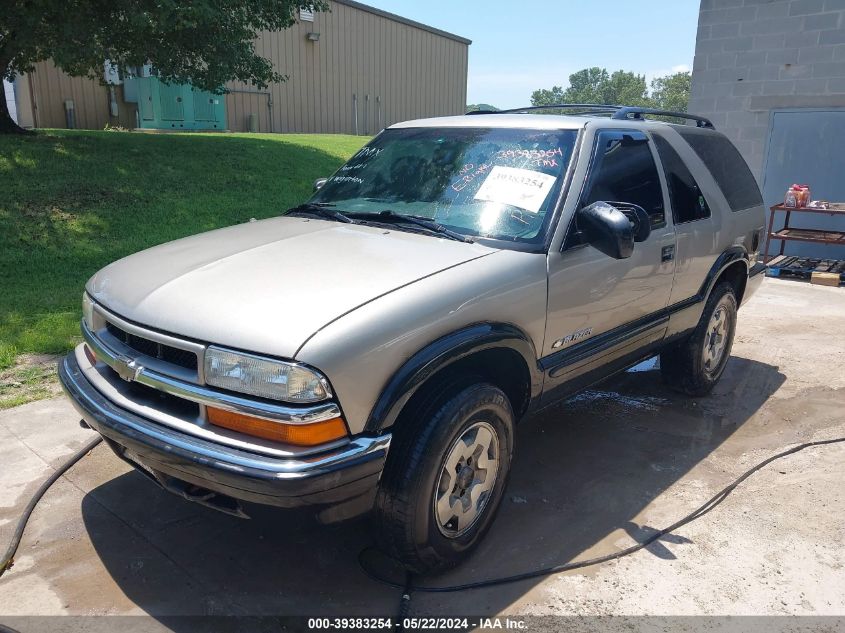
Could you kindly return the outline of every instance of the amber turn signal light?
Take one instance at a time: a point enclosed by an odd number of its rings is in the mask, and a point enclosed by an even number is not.
[[[97,360],[95,354],[87,344],[84,344],[83,347],[85,355],[89,362],[93,365],[97,365]]]
[[[298,446],[313,446],[344,438],[347,434],[346,426],[342,418],[338,417],[318,422],[303,424],[289,424],[262,419],[212,407],[207,407],[207,413],[208,421],[214,425],[253,436]]]

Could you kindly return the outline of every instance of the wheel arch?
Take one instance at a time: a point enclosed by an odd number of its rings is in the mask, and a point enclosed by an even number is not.
[[[700,296],[705,303],[716,284],[726,281],[732,285],[739,306],[742,302],[742,298],[748,281],[749,265],[748,253],[743,246],[735,245],[723,251],[709,271],[702,288]]]
[[[472,373],[480,375],[503,390],[511,401],[516,417],[523,414],[542,392],[542,374],[539,369],[534,344],[525,332],[510,323],[474,323],[427,344],[399,367],[386,384],[372,408],[365,427],[365,432],[380,432],[392,426],[405,408],[422,388],[436,378],[443,378],[449,375]]]

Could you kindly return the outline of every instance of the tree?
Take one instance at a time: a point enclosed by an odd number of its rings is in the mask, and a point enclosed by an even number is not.
[[[604,99],[601,103],[608,104],[616,104],[640,106],[649,106],[650,104],[645,76],[619,70],[611,74],[606,84],[602,87]]]
[[[550,89],[539,89],[534,91],[531,96],[531,104],[536,106],[545,105],[564,103],[564,89],[560,86],[554,86]]]
[[[602,68],[594,67],[579,71],[569,76],[569,86],[565,91],[563,97],[565,103],[589,103],[600,104],[605,103],[609,78],[607,70]]]
[[[190,83],[202,89],[220,93],[226,81],[235,80],[252,83],[261,88],[284,79],[268,60],[256,55],[254,43],[259,31],[278,31],[293,25],[297,9],[327,10],[326,0],[299,1],[295,0],[195,0],[191,2],[167,0],[14,0],[0,10],[0,78],[10,79],[16,74],[31,72],[37,62],[49,59],[70,75],[102,79],[105,61],[109,60],[120,68],[152,63],[161,80],[171,83]],[[0,132],[22,131],[11,119],[4,99],[0,99]]]
[[[559,86],[553,86],[550,90],[544,89],[536,90],[531,96],[532,105],[546,105],[558,103],[646,105],[648,101],[647,86],[644,76],[620,70],[610,74],[605,68],[593,67],[574,72],[569,78],[569,85],[565,90]]]
[[[500,110],[500,109],[492,105],[484,103],[480,103],[478,104],[468,104],[466,107],[466,112],[485,111],[490,111],[495,112]]]
[[[691,82],[691,72],[679,72],[674,74],[656,78],[651,81],[651,98],[655,108],[679,112],[687,112]]]
[[[610,73],[604,68],[592,67],[573,73],[569,78],[569,84],[565,89],[560,86],[554,86],[550,89],[539,89],[533,92],[531,98],[532,105],[548,105],[558,103],[574,103],[654,107],[676,111],[686,111],[690,87],[690,73],[683,72],[656,78],[651,83],[651,93],[648,92],[645,76],[621,70]]]

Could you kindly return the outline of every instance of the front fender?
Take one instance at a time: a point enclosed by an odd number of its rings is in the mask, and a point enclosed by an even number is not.
[[[535,401],[542,391],[542,375],[537,362],[536,350],[530,338],[520,329],[510,324],[494,323],[476,323],[446,335],[432,342],[417,352],[397,370],[382,391],[371,411],[365,428],[366,432],[378,432],[393,425],[403,408],[420,387],[431,377],[448,366],[475,353],[492,349],[507,349],[518,353],[526,363],[530,377],[530,388],[529,401]]]

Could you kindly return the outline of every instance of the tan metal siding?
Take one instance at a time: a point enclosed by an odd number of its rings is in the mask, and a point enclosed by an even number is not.
[[[36,126],[41,127],[64,128],[66,124],[64,102],[71,99],[74,103],[75,123],[77,128],[88,129],[102,129],[108,124],[131,128],[136,127],[135,104],[127,104],[123,102],[122,86],[115,87],[119,116],[114,118],[109,115],[109,97],[108,88],[96,81],[82,77],[71,77],[47,61],[36,64],[35,71],[27,77],[27,81],[31,81],[34,95],[33,112]]]
[[[275,68],[289,80],[261,90],[238,81],[226,85],[232,92],[226,95],[227,125],[231,131],[248,131],[249,114],[256,114],[259,132],[355,133],[353,95],[358,96],[358,133],[376,134],[379,130],[379,104],[381,108],[381,128],[402,120],[463,113],[466,102],[467,59],[468,44],[421,27],[349,4],[331,1],[329,13],[316,13],[314,22],[301,22],[282,32],[262,32],[256,41],[256,51],[273,62]],[[109,117],[107,88],[92,80],[70,77],[47,62],[37,65],[33,78],[37,126],[42,127],[65,127],[64,100],[74,99],[77,128],[101,129],[108,123],[134,128],[136,106],[122,101],[122,88],[118,87],[119,118]],[[320,33],[319,42],[307,40],[307,32]]]
[[[331,13],[316,13],[314,22],[302,22],[285,31],[274,33],[262,33],[256,44],[257,50],[271,60],[278,71],[288,76],[288,81],[270,87],[273,97],[273,130],[277,132],[302,132],[355,133],[354,96],[358,99],[358,132],[373,134],[379,131],[379,106],[382,127],[402,120],[463,113],[466,101],[467,44],[348,5],[331,2]],[[266,106],[266,102],[247,95],[228,95],[227,102],[229,128],[238,131],[247,131],[248,114]],[[321,33],[318,42],[307,40],[307,32]]]

